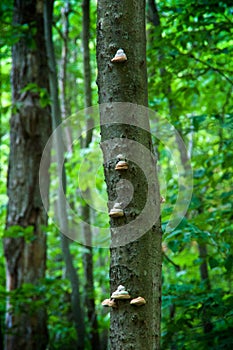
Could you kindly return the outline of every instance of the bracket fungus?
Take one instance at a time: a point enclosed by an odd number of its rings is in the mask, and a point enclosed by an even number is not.
[[[140,306],[144,305],[146,304],[146,300],[145,299],[141,297],[137,297],[137,298],[131,300],[130,303],[131,305]]]
[[[126,291],[125,287],[121,285],[119,285],[116,291],[112,293],[111,298],[114,299],[130,299],[131,297],[128,292],[129,291]]]
[[[165,203],[166,201],[164,197],[162,195],[160,198],[160,203]]]
[[[115,168],[115,170],[120,170],[118,171],[123,170],[127,170],[128,168],[128,164],[127,162],[123,160],[119,160],[116,165]]]
[[[120,217],[124,216],[124,212],[121,208],[121,207],[120,203],[115,203],[112,209],[110,210],[109,215],[111,217]]]
[[[110,299],[105,299],[101,304],[103,305],[101,306],[107,307],[111,307],[116,308],[117,306],[114,300]]]
[[[117,158],[117,163],[115,167],[115,170],[127,170],[128,168],[128,163],[127,163],[125,158],[122,154],[118,154],[116,158]]]
[[[127,60],[127,57],[123,49],[118,49],[115,55],[111,60],[111,62],[123,62]]]

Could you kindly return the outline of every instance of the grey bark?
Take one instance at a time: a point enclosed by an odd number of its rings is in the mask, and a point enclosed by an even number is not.
[[[114,1],[98,0],[97,49],[99,104],[109,103],[100,108],[102,123],[108,121],[107,125],[101,125],[101,141],[104,154],[104,169],[109,201],[113,203],[117,198],[116,185],[122,176],[115,171],[115,161],[108,158],[108,154],[114,154],[114,150],[121,150],[121,141],[111,142],[112,147],[104,145],[105,141],[117,138],[130,140],[142,145],[153,155],[151,136],[149,132],[149,121],[146,113],[140,117],[132,112],[133,108],[129,110],[131,120],[138,119],[143,127],[122,123],[121,115],[122,110],[114,107],[114,102],[127,102],[147,106],[146,40],[145,35],[145,2],[141,0]],[[147,198],[147,191],[149,187],[153,198],[151,203],[149,216],[159,212],[159,188],[155,170],[155,163],[152,156],[144,164],[144,169],[129,162],[129,168],[122,178],[129,181],[134,189],[133,198],[125,209],[125,216],[119,219],[111,219],[111,253],[110,282],[111,294],[119,284],[125,285],[133,297],[142,296],[147,300],[147,304],[139,308],[135,308],[125,301],[119,301],[118,308],[111,310],[110,341],[110,350],[145,350],[159,349],[160,331],[161,277],[161,232],[159,220],[141,236],[131,242],[127,242],[127,236],[134,233],[125,231],[125,236],[120,234],[123,225],[133,222],[138,215],[143,211]],[[112,63],[111,59],[119,48],[124,49],[128,59],[125,63]],[[153,182],[151,188],[144,175],[146,168],[152,174]],[[121,198],[123,202],[127,190],[123,187],[121,193]],[[131,152],[129,147],[125,146],[124,151],[128,156]],[[113,123],[121,120],[117,125]]]
[[[77,350],[83,350],[85,345],[85,328],[83,316],[83,311],[81,305],[81,300],[79,291],[80,287],[78,275],[73,264],[73,260],[69,248],[69,240],[63,233],[68,231],[68,223],[65,198],[66,186],[66,178],[65,169],[63,165],[64,150],[63,137],[61,130],[62,129],[58,127],[55,138],[55,143],[56,157],[59,175],[59,181],[58,204],[57,208],[58,210],[59,223],[61,232],[61,243],[64,261],[71,284],[72,289],[71,296],[71,303],[74,322],[78,339],[77,346]],[[45,26],[46,44],[49,66],[49,76],[52,105],[52,118],[53,130],[55,130],[61,122],[61,114],[58,93],[58,85],[56,69],[56,62],[52,38],[52,17],[54,0],[45,0]]]
[[[38,175],[42,153],[51,131],[51,120],[49,107],[42,108],[40,102],[40,89],[48,90],[48,69],[45,51],[43,7],[43,0],[14,0],[14,25],[28,25],[28,28],[17,43],[12,46],[12,99],[14,107],[10,122],[11,129],[10,134],[10,151],[7,186],[9,199],[7,212],[6,227],[8,229],[15,225],[21,226],[23,228],[32,227],[33,238],[29,243],[22,237],[18,238],[10,237],[4,239],[4,251],[6,259],[7,281],[7,291],[13,291],[22,287],[25,282],[38,287],[45,275],[46,261],[46,235],[42,228],[47,222],[47,216],[41,200]],[[22,302],[17,305],[9,297],[6,324],[5,349],[10,350],[45,349],[48,341],[46,307],[42,304],[39,308],[34,304],[44,296],[31,295],[31,306],[25,306]],[[48,169],[50,160],[48,156],[47,161],[48,167],[44,170],[42,184],[47,194],[49,186],[49,176]],[[34,84],[34,89],[23,90],[29,84]]]

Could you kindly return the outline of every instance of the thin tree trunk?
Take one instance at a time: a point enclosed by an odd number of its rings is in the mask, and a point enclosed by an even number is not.
[[[40,102],[40,89],[48,89],[48,69],[45,51],[43,5],[43,0],[14,0],[14,24],[18,26],[28,24],[28,29],[17,43],[12,47],[12,86],[14,111],[11,117],[10,151],[8,175],[8,194],[9,198],[6,225],[6,230],[12,230],[15,225],[25,228],[31,227],[33,238],[29,243],[23,238],[9,237],[4,239],[4,251],[6,259],[7,278],[7,291],[14,291],[27,283],[32,284],[36,287],[45,276],[46,260],[46,236],[42,229],[47,223],[47,216],[41,200],[38,175],[42,153],[51,131],[51,121],[49,106],[42,108]],[[35,303],[42,298],[38,295],[31,295],[31,306],[27,306],[22,303],[16,305],[10,297],[8,304],[6,326],[5,349],[10,350],[45,349],[48,341],[46,308],[43,303],[37,308]],[[48,165],[43,174],[43,185],[48,194],[49,182],[49,157],[47,158]],[[24,89],[31,83],[34,89]]]
[[[211,289],[210,281],[209,277],[207,261],[207,247],[205,243],[201,244],[202,243],[198,243],[199,255],[200,259],[201,257],[202,262],[200,266],[200,274],[202,282],[204,282],[206,286],[206,290],[209,292]],[[213,328],[213,325],[210,318],[208,314],[208,310],[207,309],[207,313],[204,311],[202,316],[203,328],[204,333],[207,334],[211,332]],[[209,346],[213,346],[213,344],[211,340],[209,340],[208,344]]]
[[[67,79],[67,71],[68,53],[69,31],[69,24],[70,4],[69,0],[65,0],[63,6],[61,10],[62,18],[62,30],[61,34],[62,44],[62,50],[60,68],[60,75],[59,79],[60,87],[61,112],[61,117],[64,123],[68,116],[68,109],[66,89]],[[72,152],[72,136],[71,131],[69,125],[65,125],[64,131],[69,152]],[[61,242],[63,258],[64,261],[64,254],[66,254],[66,248],[67,250],[66,244],[69,248],[69,242],[63,242],[64,237],[61,234]],[[72,307],[70,306],[67,310],[66,314],[68,322],[73,322],[73,316]],[[64,303],[71,303],[71,296],[68,291],[64,297]],[[65,264],[64,273],[65,278],[69,279],[69,276],[67,272],[67,267]],[[65,345],[69,347],[73,347],[71,343]],[[57,340],[58,342],[60,335],[58,335]],[[57,215],[57,219],[59,220],[59,215]],[[58,212],[58,210],[55,211]]]
[[[87,309],[87,314],[90,330],[89,338],[92,350],[100,350],[100,342],[99,338],[97,317],[95,307],[94,277],[93,276],[93,258],[92,237],[92,233],[90,225],[91,221],[91,214],[89,205],[86,203],[81,207],[81,211],[83,220],[83,231],[84,243],[86,247],[86,251],[83,256],[84,263],[85,283],[85,302]],[[82,5],[83,12],[82,31],[83,58],[84,70],[84,100],[86,109],[92,105],[91,72],[89,43],[90,35],[90,0],[83,0]],[[94,121],[89,115],[85,114],[86,118],[87,133],[84,142],[84,147],[88,148],[92,140]],[[86,194],[87,196],[91,193],[87,188]]]
[[[154,40],[161,39],[162,28],[161,27],[161,23],[155,0],[148,0],[149,6],[149,19],[155,27],[157,31],[154,35]],[[202,260],[202,262],[200,266],[200,270],[201,280],[206,282],[207,291],[210,290],[210,284],[208,272],[207,259],[206,260],[207,254],[207,249],[206,244],[202,243],[202,244],[198,243],[199,255]],[[189,158],[186,150],[180,142],[180,138],[176,137],[178,147],[180,154],[181,162],[185,170],[185,171],[189,171]],[[168,96],[168,100],[170,115],[171,117],[175,115],[176,106],[174,101],[171,96],[172,90],[171,85],[169,82],[164,89],[164,93]],[[203,325],[204,333],[208,333],[212,330],[213,326],[210,320],[203,316]],[[164,68],[160,70],[161,76],[168,74],[165,68]],[[182,137],[182,131],[180,128],[178,131]],[[162,59],[162,54],[160,54],[160,59]],[[155,37],[157,33],[158,37]],[[174,319],[174,313],[172,317]]]
[[[90,34],[90,0],[83,0],[82,5],[83,10],[82,33],[83,54],[84,74],[84,98],[85,108],[92,106],[92,94],[91,83],[92,79],[91,75],[90,54],[89,44]],[[94,122],[92,118],[90,116],[86,115],[87,121],[87,133],[85,141],[85,147],[88,147],[92,140],[92,129],[94,126]]]
[[[161,234],[160,223],[158,219],[160,203],[159,188],[155,168],[147,109],[138,107],[138,105],[147,106],[146,40],[145,35],[145,1],[141,0],[118,1],[98,0],[97,49],[99,102],[105,105],[100,105],[101,121],[101,143],[104,156],[104,166],[110,210],[115,202],[118,194],[118,201],[124,204],[124,217],[111,219],[111,244],[110,283],[111,292],[115,291],[118,285],[124,285],[133,297],[143,296],[147,302],[143,307],[134,307],[126,300],[118,302],[117,307],[111,310],[110,342],[111,350],[127,350],[131,349],[140,350],[154,350],[160,348],[160,314],[161,292]],[[118,152],[128,159],[129,169],[122,175],[115,170]],[[119,63],[110,62],[118,49],[123,49],[128,57],[127,61]],[[130,189],[129,182],[133,188],[132,198],[126,198]],[[140,213],[142,219],[137,222]],[[154,223],[147,227],[147,222]],[[146,210],[148,201],[150,209]],[[147,149],[150,155],[147,157]]]
[[[59,224],[61,231],[61,242],[62,250],[68,276],[70,280],[72,289],[71,298],[72,310],[75,327],[78,339],[77,346],[77,350],[83,350],[85,345],[85,328],[83,315],[83,311],[81,305],[80,293],[79,292],[80,287],[78,275],[74,267],[72,256],[69,249],[69,239],[62,232],[68,232],[68,225],[65,201],[66,183],[66,178],[65,169],[63,165],[64,149],[62,134],[60,128],[58,128],[55,137],[55,146],[57,161],[59,177],[58,209]],[[61,122],[61,115],[58,94],[58,84],[56,70],[56,63],[52,39],[52,26],[53,0],[45,0],[45,24],[46,44],[49,66],[50,70],[49,71],[51,96],[52,100],[52,113],[53,129],[55,130]]]
[[[68,112],[67,96],[66,92],[67,84],[67,71],[68,53],[69,31],[69,20],[70,8],[70,4],[69,0],[65,0],[64,5],[61,11],[62,13],[62,28],[63,26],[62,35],[62,40],[63,42],[62,49],[60,77],[60,86],[61,108],[61,118],[62,118],[64,122],[68,117],[70,113],[70,111]],[[72,134],[69,125],[66,125],[64,132],[70,152],[72,149]]]

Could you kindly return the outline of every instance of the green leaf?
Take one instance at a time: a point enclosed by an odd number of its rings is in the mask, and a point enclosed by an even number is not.
[[[212,257],[209,257],[209,264],[211,269],[212,269],[219,266],[219,261],[216,259]]]

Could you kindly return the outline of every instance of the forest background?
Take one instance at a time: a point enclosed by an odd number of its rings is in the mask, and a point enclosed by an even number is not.
[[[232,221],[233,217],[232,183],[233,129],[232,109],[233,71],[232,55],[233,49],[232,29],[233,19],[233,8],[230,1],[176,1],[148,1],[146,9],[147,17],[147,51],[149,106],[156,113],[158,120],[168,120],[180,134],[187,148],[188,159],[181,151],[179,155],[184,167],[187,162],[191,163],[193,174],[193,192],[188,211],[177,227],[171,231],[165,230],[179,194],[179,175],[176,168],[176,161],[168,148],[156,138],[156,124],[151,124],[154,145],[159,160],[158,164],[162,195],[167,200],[162,206],[163,249],[161,349],[232,349],[233,311],[232,279],[233,275]],[[49,349],[70,349],[77,345],[76,323],[71,306],[72,284],[67,274],[67,266],[64,262],[64,251],[58,229],[53,219],[57,214],[57,179],[53,172],[55,161],[51,167],[49,224],[47,228],[47,265],[46,276],[38,286],[28,283],[13,292],[14,307],[27,304],[33,309],[41,306],[32,300],[34,295],[41,295],[48,313]],[[62,117],[78,115],[78,127],[80,134],[85,133],[87,122],[86,114],[81,112],[86,106],[84,41],[85,37],[83,23],[85,7],[81,1],[55,1],[53,16],[53,37],[57,66]],[[78,279],[78,292],[84,332],[85,349],[94,349],[91,339],[98,332],[101,349],[106,349],[109,324],[109,312],[102,308],[101,301],[109,295],[109,250],[101,247],[86,247],[78,242],[69,242],[69,248]],[[5,231],[7,204],[7,175],[10,140],[9,120],[13,109],[11,94],[11,48],[28,30],[27,24],[17,28],[12,25],[13,1],[1,1],[0,8],[0,94],[1,138],[0,237],[24,237],[27,242],[33,239],[30,227],[24,229],[17,227]],[[91,203],[95,209],[102,206],[103,198],[107,203],[107,198],[101,159],[99,128],[95,128],[90,143],[84,144],[85,136],[80,138],[66,158],[67,199],[76,211],[84,214],[85,202],[80,195],[80,191],[85,192],[94,185],[98,194]],[[90,31],[88,35],[90,54],[92,106],[97,105],[98,100],[96,80],[96,1],[90,1]],[[6,291],[5,262],[2,244],[0,247],[0,339],[2,343],[5,330],[6,298],[10,294]],[[92,210],[90,216],[91,224],[96,227],[107,228],[109,219],[107,211]],[[90,279],[86,269],[90,256],[93,261],[94,307],[85,302],[90,298]],[[76,138],[75,130],[65,127],[65,134],[71,145]],[[42,104],[49,105],[50,101],[46,91],[39,91]],[[80,179],[78,188],[76,179],[81,167],[85,177]],[[26,89],[37,90],[36,86],[30,85]],[[98,163],[98,168],[93,170],[93,163]],[[84,229],[80,223],[80,233]]]

